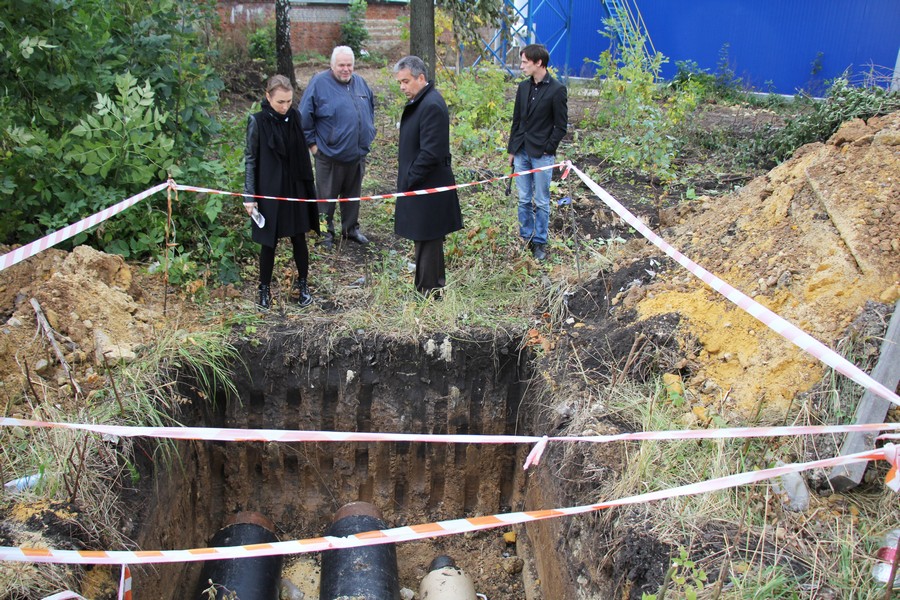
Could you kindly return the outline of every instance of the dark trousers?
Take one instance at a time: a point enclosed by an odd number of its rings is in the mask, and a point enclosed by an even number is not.
[[[365,161],[361,160],[350,163],[342,163],[331,160],[320,153],[315,155],[316,182],[319,198],[354,198],[360,196],[362,180],[365,168]],[[342,223],[341,230],[344,235],[359,227],[359,201],[340,202]],[[335,203],[319,203],[319,214],[326,215],[327,231],[334,234],[334,225]]]
[[[293,246],[293,257],[298,270],[298,278],[307,280],[309,268],[309,255],[305,237],[305,234],[299,234],[290,238]],[[276,237],[275,246],[270,247],[265,245],[261,245],[259,271],[260,271],[259,280],[261,285],[270,285],[273,273],[276,247],[279,240]]]
[[[414,241],[414,247],[416,268],[415,275],[415,287],[418,292],[425,294],[444,287],[446,282],[445,275],[445,261],[443,247],[444,237],[434,240]]]

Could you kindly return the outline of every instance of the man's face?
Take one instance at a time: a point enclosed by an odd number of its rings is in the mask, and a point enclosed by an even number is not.
[[[525,55],[521,55],[520,66],[523,73],[528,77],[532,76],[537,71],[541,68],[541,62],[533,62],[526,57]]]
[[[339,81],[343,83],[347,83],[350,81],[354,68],[354,59],[352,55],[345,53],[343,53],[336,56],[331,68],[334,77]]]
[[[409,69],[403,69],[395,74],[395,79],[400,85],[401,92],[411,101],[425,86],[427,82],[424,74],[421,74],[417,77],[413,77]]]

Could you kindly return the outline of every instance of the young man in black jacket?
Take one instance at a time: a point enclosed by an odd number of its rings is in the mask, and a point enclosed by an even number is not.
[[[567,130],[567,89],[548,73],[549,53],[543,45],[532,44],[525,47],[520,53],[522,73],[529,77],[520,83],[517,90],[508,147],[510,162],[517,172],[556,164],[556,151]],[[552,170],[548,169],[516,178],[519,199],[518,206],[518,216],[521,237],[527,241],[535,258],[540,261],[546,258],[550,204],[549,192]]]

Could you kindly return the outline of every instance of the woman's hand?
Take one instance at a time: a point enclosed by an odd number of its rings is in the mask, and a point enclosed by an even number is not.
[[[258,208],[258,203],[256,202],[244,202],[244,204],[243,205],[248,215],[248,216],[252,214],[253,210]]]

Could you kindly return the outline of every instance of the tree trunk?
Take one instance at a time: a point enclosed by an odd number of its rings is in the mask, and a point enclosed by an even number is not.
[[[293,87],[297,88],[296,76],[294,70],[290,31],[291,26],[290,21],[290,0],[275,0],[276,24],[276,57],[277,73],[288,77]]]
[[[410,54],[420,57],[425,63],[428,70],[427,80],[434,77],[436,61],[434,15],[434,0],[410,0]]]

